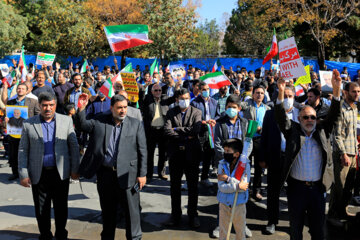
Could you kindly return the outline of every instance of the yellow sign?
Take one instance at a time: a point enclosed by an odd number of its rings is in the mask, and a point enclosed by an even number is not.
[[[128,94],[128,97],[131,102],[137,102],[139,99],[139,91],[138,87],[134,73],[129,73],[123,72],[125,73],[121,73],[121,76],[125,90]]]
[[[299,77],[294,85],[295,86],[299,85],[300,84],[306,84],[311,83],[310,72],[310,65],[308,65],[304,67],[306,74],[307,75]]]

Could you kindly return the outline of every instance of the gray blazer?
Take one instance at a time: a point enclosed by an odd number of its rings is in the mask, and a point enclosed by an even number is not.
[[[32,184],[37,184],[39,181],[42,173],[44,148],[42,127],[41,125],[40,114],[24,121],[22,133],[19,148],[18,158],[19,172],[20,180],[29,177]],[[62,180],[69,178],[71,173],[77,173],[80,161],[79,148],[73,126],[73,122],[70,117],[56,113],[55,116],[55,156],[57,169]]]

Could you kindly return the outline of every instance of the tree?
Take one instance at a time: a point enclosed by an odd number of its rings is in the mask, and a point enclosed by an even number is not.
[[[27,25],[27,19],[16,12],[12,5],[8,4],[3,1],[0,1],[0,14],[2,17],[0,20],[0,55],[5,55],[3,54],[9,53],[17,49],[21,48],[24,39],[29,31]]]
[[[258,16],[254,18],[255,25],[264,26],[273,21],[275,27],[284,27],[288,29],[291,29],[301,24],[304,30],[301,34],[311,37],[317,48],[317,52],[318,62],[321,69],[325,69],[326,47],[330,46],[334,43],[332,41],[340,32],[339,26],[346,21],[353,15],[359,12],[360,1],[354,0],[345,1],[341,0],[278,0],[274,1],[260,0],[245,0],[244,4],[249,6],[249,12],[250,16]]]
[[[155,56],[161,59],[170,59],[189,56],[191,52],[191,48],[195,42],[196,35],[195,30],[196,17],[195,10],[198,5],[192,3],[192,1],[188,0],[186,5],[183,4],[183,0],[139,0],[144,11],[143,14],[145,20],[149,25],[149,38],[155,42],[144,46],[143,49],[148,49],[150,56]]]
[[[215,19],[209,21],[205,18],[205,22],[201,24],[196,28],[195,33],[197,37],[194,44],[192,55],[198,57],[216,56],[219,54],[220,50],[220,30],[218,25],[217,24]]]

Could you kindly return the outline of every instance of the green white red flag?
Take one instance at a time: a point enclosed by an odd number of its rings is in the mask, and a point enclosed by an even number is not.
[[[24,46],[22,46],[22,48],[19,62],[18,66],[19,70],[21,73],[21,82],[25,82],[26,81],[27,69],[25,57],[24,50]]]
[[[262,63],[263,65],[268,61],[273,58],[278,54],[278,47],[276,35],[275,28],[274,31],[272,43],[271,47],[269,51],[264,59]]]
[[[104,27],[104,29],[107,39],[112,50],[112,52],[116,52],[130,48],[150,43],[154,42],[148,39],[148,26],[139,24],[127,24],[125,25],[118,25],[108,26]]]
[[[133,72],[132,63],[130,63],[124,67],[120,72],[131,72],[132,73]]]
[[[214,65],[211,72],[216,72],[218,68],[219,68],[221,64],[219,59],[218,58]]]
[[[151,78],[153,77],[153,73],[158,73],[159,71],[159,67],[157,59],[155,59],[150,68],[150,74]]]
[[[109,77],[104,83],[99,90],[102,93],[107,97],[111,99],[115,94],[114,92],[112,79]]]
[[[80,73],[84,73],[88,70],[90,70],[90,68],[86,59],[85,59],[80,71]]]
[[[214,89],[218,89],[224,86],[228,86],[232,84],[228,78],[221,72],[213,72],[215,73],[210,73],[200,77],[200,80],[206,82],[209,86],[209,88]]]

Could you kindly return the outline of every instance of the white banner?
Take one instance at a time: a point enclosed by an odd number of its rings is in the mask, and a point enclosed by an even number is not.
[[[6,77],[10,72],[9,73],[9,68],[7,64],[0,64],[0,69],[3,77]]]
[[[54,61],[56,56],[55,54],[51,54],[38,52],[36,62],[37,65],[45,65],[50,66],[52,65]]]
[[[306,75],[306,70],[305,72],[304,66],[302,62],[296,45],[294,37],[290,37],[292,38],[289,38],[279,42],[279,49],[280,69],[280,73],[284,80],[290,80],[288,79],[298,78]]]

